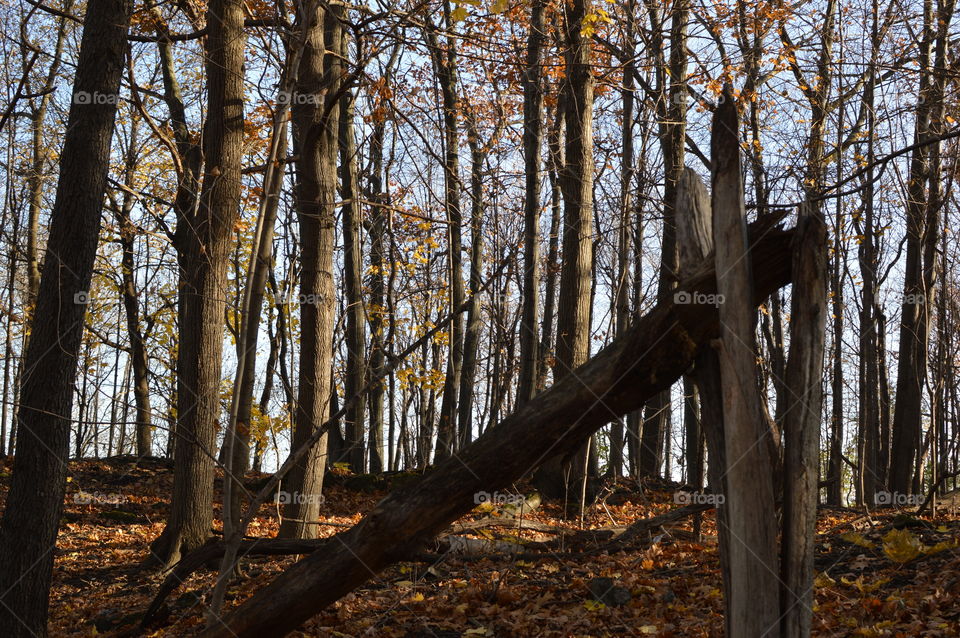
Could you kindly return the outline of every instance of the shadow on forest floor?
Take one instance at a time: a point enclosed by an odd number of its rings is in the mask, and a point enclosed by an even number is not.
[[[619,527],[675,509],[677,485],[657,483],[642,491],[634,484],[619,484],[576,520],[563,520],[559,505],[545,504],[524,517],[532,529],[518,529],[514,519],[495,505],[483,505],[459,521],[454,531],[458,537],[533,548],[519,556],[426,554],[418,562],[396,564],[307,623],[301,635],[447,638],[477,636],[722,636],[722,598],[712,512],[702,513],[700,541],[693,532],[693,517],[668,525],[657,535],[622,551],[587,551],[574,540],[586,537],[577,531]],[[849,508],[822,508],[818,525],[815,636],[960,635],[960,520],[954,516],[916,518],[889,510],[869,516]],[[171,464],[158,458],[139,462],[125,458],[72,463],[56,554],[50,630],[52,636],[121,635],[133,629],[157,589],[161,576],[138,568],[149,544],[161,532],[172,485]],[[386,486],[404,483],[411,476],[402,474],[383,477],[331,476],[326,488],[319,535],[332,536],[356,522],[385,495]],[[169,599],[150,636],[189,636],[203,626],[203,609],[216,575],[210,570],[193,574]],[[293,557],[254,558],[243,563],[244,576],[228,587],[227,608],[237,605],[294,561]],[[272,505],[249,527],[251,536],[275,537],[279,523]],[[0,462],[0,496],[5,497],[11,462]],[[480,546],[464,541],[439,547]],[[570,539],[570,544],[557,545],[558,533]],[[510,493],[530,493],[525,484]],[[250,476],[253,485],[263,476]]]

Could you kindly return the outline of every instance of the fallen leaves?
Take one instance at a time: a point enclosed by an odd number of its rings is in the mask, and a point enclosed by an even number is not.
[[[302,628],[303,635],[402,638],[413,636],[537,636],[564,638],[571,636],[722,636],[723,598],[713,516],[702,516],[703,541],[695,542],[687,531],[690,521],[664,532],[656,544],[618,553],[581,553],[578,547],[524,556],[522,561],[503,556],[444,557],[439,563],[400,563],[321,613]],[[875,516],[868,525],[854,523],[863,517],[854,512],[824,513],[820,519],[815,587],[815,636],[960,636],[960,558],[957,551],[960,526],[952,519],[924,520],[900,530],[894,516]],[[94,461],[71,464],[73,474],[58,542],[54,588],[51,594],[51,636],[84,636],[116,632],[135,623],[155,590],[153,576],[137,568],[149,544],[161,531],[171,484],[169,467],[136,471],[132,483],[115,483],[128,469]],[[660,514],[674,506],[670,489],[634,494],[621,490],[602,507],[584,513],[584,530],[621,525]],[[193,575],[170,600],[166,623],[149,635],[168,637],[194,634],[203,624],[203,607],[216,575],[209,570]],[[322,515],[320,534],[329,537],[355,522],[385,494],[380,488],[364,493],[331,480]],[[244,563],[246,576],[230,585],[228,606],[236,605],[275,577],[293,558],[262,558]],[[576,532],[580,522],[562,519],[558,507],[546,502],[522,519]],[[481,542],[528,542],[536,532],[507,527],[470,535]],[[275,513],[268,507],[250,528],[255,535],[272,536],[278,531]],[[72,499],[81,489],[88,494],[123,494],[123,503],[107,502],[114,499]],[[101,517],[115,508],[137,518],[128,522]],[[462,524],[492,514],[481,509],[460,520]],[[613,587],[623,588],[622,595],[610,596]]]

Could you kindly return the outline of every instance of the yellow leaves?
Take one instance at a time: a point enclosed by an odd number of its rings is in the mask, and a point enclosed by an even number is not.
[[[873,543],[860,534],[855,532],[846,532],[839,537],[843,540],[849,542],[858,546],[870,549],[874,547]]]
[[[402,388],[410,386],[416,386],[428,390],[439,390],[443,388],[445,379],[445,375],[442,370],[432,369],[428,371],[423,371],[418,375],[413,367],[408,367],[397,371],[396,375]]]
[[[606,608],[606,605],[602,602],[590,599],[585,601],[583,607],[588,610],[592,612],[596,611],[600,611]]]
[[[465,5],[474,6],[480,6],[480,0],[456,0],[456,8],[451,12],[450,17],[452,22],[462,22],[468,17],[469,13]]]
[[[900,563],[905,563],[917,557],[923,550],[924,546],[917,537],[912,534],[907,530],[901,530],[893,529],[883,537],[883,550],[886,556],[895,562]]]
[[[505,12],[509,7],[507,0],[494,0],[491,6],[491,13],[495,14],[499,14]]]
[[[597,8],[596,10],[584,16],[581,26],[581,32],[583,36],[588,38],[593,36],[600,25],[604,23],[611,23],[612,21],[608,13],[603,8]]]
[[[816,575],[814,582],[814,586],[817,588],[827,588],[832,586],[836,584],[836,581],[829,576],[826,572],[821,572]]]
[[[859,576],[856,580],[852,580],[845,577],[841,577],[841,582],[845,585],[856,588],[861,594],[866,594],[871,593],[877,590],[891,580],[888,578],[881,578],[871,583],[865,583],[862,576]]]

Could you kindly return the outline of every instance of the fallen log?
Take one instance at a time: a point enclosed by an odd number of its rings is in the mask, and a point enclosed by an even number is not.
[[[662,302],[588,362],[513,413],[466,448],[425,473],[420,479],[389,494],[360,522],[297,563],[214,626],[207,628],[202,635],[235,638],[286,634],[393,563],[410,555],[459,517],[473,509],[477,492],[502,488],[531,471],[549,457],[571,452],[584,438],[608,422],[641,406],[647,398],[667,387],[689,369],[700,347],[719,335],[719,318],[715,305],[678,302],[716,293],[716,276],[710,258],[697,273],[681,281],[679,289],[693,296]],[[792,232],[758,222],[750,226],[749,243],[754,276],[753,303],[757,304],[790,281]]]

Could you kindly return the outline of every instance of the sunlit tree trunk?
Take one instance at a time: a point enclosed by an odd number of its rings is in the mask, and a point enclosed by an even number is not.
[[[563,249],[557,323],[555,379],[562,379],[589,357],[591,271],[593,262],[592,229],[593,207],[593,80],[591,68],[591,38],[584,31],[584,18],[591,10],[592,0],[575,0],[567,9],[564,26],[566,72],[567,76],[563,91],[564,116],[566,133],[565,164],[559,177],[564,203],[562,245]],[[548,496],[561,497],[583,477],[585,449],[571,458],[552,457],[536,473],[537,486]]]
[[[314,428],[323,423],[329,414],[333,327],[335,304],[333,268],[339,113],[336,103],[342,69],[340,59],[342,28],[336,13],[344,11],[342,5],[332,5],[326,11],[308,2],[310,8],[303,10],[305,41],[295,92],[301,96],[291,107],[295,154],[297,158],[295,204],[299,219],[301,243],[300,320],[301,327],[299,380],[291,450],[296,450],[311,438]],[[318,518],[327,452],[327,438],[325,434],[288,474],[286,491],[290,496],[284,511],[279,535],[286,538],[315,538],[318,526],[310,524]]]
[[[207,540],[211,530],[216,429],[220,416],[220,385],[227,276],[241,194],[241,165],[244,135],[243,95],[243,64],[245,44],[242,3],[235,0],[214,0],[207,11],[208,36],[205,43],[209,112],[218,114],[207,118],[203,134],[204,177],[195,217],[184,227],[183,219],[177,229],[182,239],[180,307],[180,342],[178,350],[177,419],[176,463],[170,513],[166,528],[151,548],[152,553],[165,565],[175,563],[183,553],[191,551]]]

